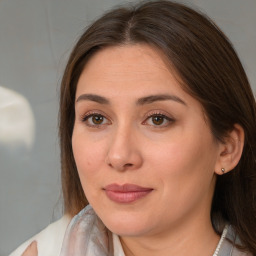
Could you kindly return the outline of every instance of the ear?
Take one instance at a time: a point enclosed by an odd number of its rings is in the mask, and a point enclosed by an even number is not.
[[[215,173],[219,175],[221,175],[230,171],[234,169],[238,163],[241,157],[243,151],[244,143],[244,130],[239,124],[235,124],[233,128],[228,134],[228,136],[224,138],[224,143],[220,143],[218,158],[216,162],[215,169]]]

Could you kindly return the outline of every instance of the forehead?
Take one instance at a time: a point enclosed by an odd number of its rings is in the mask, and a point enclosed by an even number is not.
[[[129,65],[130,64],[135,62],[133,61],[140,62],[144,62],[147,66],[150,65],[159,65],[163,67],[167,67],[163,61],[163,56],[164,56],[158,49],[147,44],[139,43],[135,43],[137,44],[128,44],[112,46],[108,46],[96,51],[88,61],[86,66],[90,65],[91,63],[96,62],[99,64],[105,64],[104,59],[105,61],[104,57],[108,57],[111,56],[112,58],[107,60],[116,64],[117,64],[121,61]]]
[[[78,86],[77,90],[79,91],[81,86],[84,89],[93,90],[97,91],[99,89],[103,90],[104,88],[110,90],[110,89],[123,90],[144,88],[144,90],[158,89],[160,90],[166,85],[168,90],[175,86],[180,88],[180,84],[178,81],[177,76],[164,59],[163,54],[150,46],[143,44],[137,44],[135,45],[128,45],[108,47],[100,50],[91,57],[86,64],[78,82]]]

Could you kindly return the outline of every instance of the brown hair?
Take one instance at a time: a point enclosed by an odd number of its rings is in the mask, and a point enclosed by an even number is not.
[[[60,135],[63,191],[65,212],[74,215],[82,209],[88,203],[85,196],[80,182],[73,155],[71,141],[75,115],[74,110],[74,105],[76,86],[79,77],[87,61],[94,52],[105,47],[126,44],[145,43],[160,50],[166,57],[181,79],[183,88],[201,103],[209,120],[212,132],[216,139],[222,141],[228,131],[232,129],[236,123],[241,125],[245,132],[245,141],[243,153],[239,163],[231,172],[217,177],[216,186],[212,204],[212,219],[220,218],[231,223],[238,234],[246,249],[256,255],[256,239],[255,235],[256,227],[256,161],[255,157],[256,143],[256,113],[255,100],[245,73],[237,55],[229,41],[219,28],[206,16],[183,5],[169,1],[148,1],[133,7],[120,7],[107,13],[91,25],[81,37],[74,48],[66,67],[61,86],[60,109]]]

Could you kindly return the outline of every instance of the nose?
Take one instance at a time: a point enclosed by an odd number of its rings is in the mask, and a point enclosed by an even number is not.
[[[136,138],[136,134],[129,129],[122,129],[124,130],[119,129],[121,130],[115,132],[111,140],[106,158],[106,163],[112,168],[118,171],[133,170],[135,170],[141,167],[143,162],[142,153],[140,149],[139,141]]]

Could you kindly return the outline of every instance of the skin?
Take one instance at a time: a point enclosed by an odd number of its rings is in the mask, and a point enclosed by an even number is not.
[[[119,47],[112,47],[101,50],[90,59],[82,73],[77,86],[75,110],[76,116],[72,141],[74,155],[83,188],[88,200],[105,225],[113,232],[120,236],[126,255],[211,255],[214,251],[219,238],[213,230],[210,219],[210,207],[216,178],[215,170],[219,168],[219,157],[222,147],[213,137],[200,103],[183,91],[175,77],[178,77],[166,65],[160,53],[146,45],[128,45]],[[107,197],[104,187],[113,183],[122,184],[129,183],[153,189],[147,196],[128,204],[122,204],[114,202]],[[153,95],[172,95],[172,99],[149,102],[138,104],[138,100]],[[108,102],[96,102],[95,98],[84,96],[89,94],[104,97]],[[157,115],[164,122],[156,125],[153,121],[152,115]],[[101,118],[100,124],[94,122]]]
[[[210,218],[211,203],[217,175],[223,175],[221,168],[225,168],[225,172],[232,170],[238,163],[242,153],[244,141],[244,130],[236,123],[222,144],[213,137],[201,104],[181,89],[178,77],[169,67],[160,52],[146,45],[137,44],[106,48],[96,53],[85,66],[77,85],[75,109],[75,120],[72,141],[73,151],[79,175],[86,197],[107,228],[119,236],[126,256],[157,255],[165,256],[212,255],[220,239],[213,229]],[[128,183],[152,189],[146,196],[129,203],[118,203],[109,199],[104,188],[113,183],[121,185]],[[22,256],[37,256],[36,243],[32,243]]]
[[[35,241],[33,241],[27,248],[22,255],[23,256],[37,256],[38,254],[37,246],[37,242]]]

